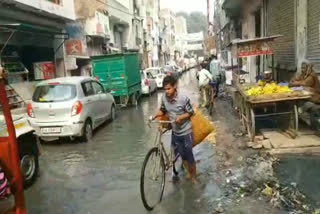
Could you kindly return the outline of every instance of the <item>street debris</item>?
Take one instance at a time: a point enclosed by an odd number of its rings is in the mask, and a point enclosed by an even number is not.
[[[273,193],[273,189],[266,184],[265,185],[266,188],[263,190],[262,189],[262,194],[268,197],[272,197]]]
[[[306,196],[298,190],[298,186],[295,182],[288,185],[284,185],[280,183],[274,174],[273,166],[278,162],[278,159],[267,154],[255,154],[246,158],[241,165],[233,169],[228,169],[222,174],[226,177],[224,186],[225,191],[224,198],[232,198],[233,203],[237,203],[249,196],[253,196],[259,200],[268,202],[275,208],[283,209],[291,213],[299,214],[300,213],[307,213],[320,214],[320,210],[315,210],[309,202]],[[224,206],[229,206],[225,201]],[[217,208],[215,213],[219,213]]]

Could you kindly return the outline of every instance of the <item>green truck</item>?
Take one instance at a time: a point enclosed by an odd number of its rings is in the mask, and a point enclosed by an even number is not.
[[[127,106],[128,104],[137,105],[138,100],[141,94],[141,78],[139,64],[139,58],[138,53],[123,53],[119,54],[114,54],[99,56],[95,56],[91,57],[92,61],[93,69],[93,76],[95,77],[102,83],[106,90],[111,92],[115,99],[117,104],[124,106]]]

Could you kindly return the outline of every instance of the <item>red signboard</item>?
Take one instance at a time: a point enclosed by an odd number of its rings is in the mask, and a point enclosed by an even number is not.
[[[71,55],[82,56],[83,55],[83,51],[82,42],[81,40],[67,40],[65,44],[66,49],[66,53],[67,55]]]
[[[272,50],[260,51],[256,50],[256,51],[243,52],[239,52],[238,55],[238,57],[241,57],[239,58],[244,57],[254,56],[267,55],[272,55],[273,53],[273,51]]]
[[[237,56],[240,57],[258,56],[261,55],[271,55],[273,54],[272,43],[269,41],[257,41],[249,43],[238,44],[237,52]]]

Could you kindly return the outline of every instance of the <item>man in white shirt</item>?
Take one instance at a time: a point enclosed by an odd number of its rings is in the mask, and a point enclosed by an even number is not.
[[[216,92],[215,97],[217,97],[219,93],[219,86],[221,82],[221,67],[220,62],[214,54],[210,63],[210,71],[213,77],[213,78],[216,82]]]
[[[206,107],[208,104],[208,94],[210,87],[209,83],[212,81],[212,76],[209,71],[205,69],[205,65],[203,64],[201,64],[200,67],[200,71],[198,72],[199,84],[200,89],[201,93],[201,107]]]

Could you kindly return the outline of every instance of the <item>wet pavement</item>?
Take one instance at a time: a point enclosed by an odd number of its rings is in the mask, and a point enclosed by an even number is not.
[[[275,167],[275,171],[282,184],[283,183],[289,185],[295,185],[305,194],[309,197],[311,203],[314,207],[319,208],[320,206],[320,193],[319,189],[320,185],[320,160],[318,156],[289,155],[285,155],[280,157],[280,163]]]
[[[155,128],[149,128],[146,121],[150,115],[154,114],[164,93],[160,91],[152,96],[143,98],[138,108],[132,108],[122,109],[117,112],[117,119],[113,122],[105,125],[96,131],[93,142],[87,144],[67,142],[47,144],[43,145],[44,152],[40,161],[40,175],[36,183],[26,191],[27,207],[30,214],[44,213],[49,214],[64,213],[91,214],[112,213],[123,214],[127,213],[136,214],[149,213],[144,208],[140,199],[139,182],[142,163],[147,152],[153,145],[156,132]],[[167,173],[166,187],[162,203],[158,205],[152,213],[166,214],[175,213],[212,213],[209,203],[215,198],[219,197],[220,191],[214,180],[215,169],[214,162],[214,150],[212,145],[208,143],[203,143],[194,150],[198,166],[200,185],[195,186],[183,179],[177,184],[171,182],[171,172]],[[182,93],[188,93],[193,103],[197,102],[198,94],[194,70],[183,75],[179,83]],[[169,136],[165,136],[165,142],[169,143]]]

